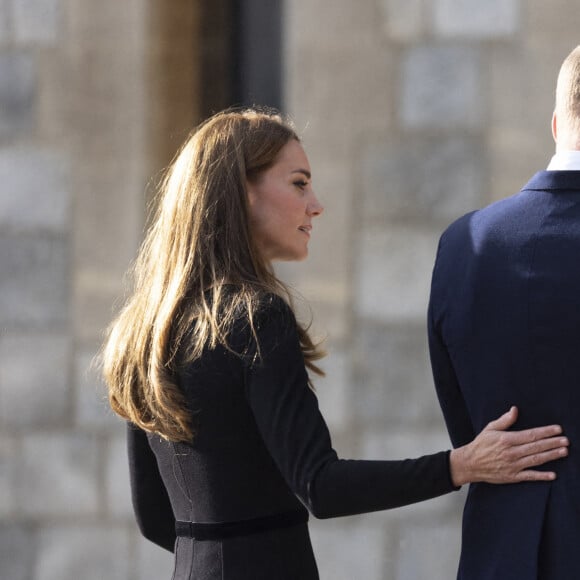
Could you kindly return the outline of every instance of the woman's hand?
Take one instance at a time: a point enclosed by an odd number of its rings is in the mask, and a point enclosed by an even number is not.
[[[567,438],[561,435],[562,431],[561,426],[555,425],[511,432],[505,431],[517,420],[517,407],[512,407],[509,411],[496,420],[489,423],[486,427],[471,443],[451,451],[450,460],[451,477],[454,485],[458,486],[472,482],[485,482],[497,484],[522,482],[523,481],[550,481],[556,479],[556,473],[549,471],[537,471],[528,468],[567,456],[569,442]]]

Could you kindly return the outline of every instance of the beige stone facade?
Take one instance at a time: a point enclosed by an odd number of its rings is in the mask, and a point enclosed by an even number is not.
[[[140,538],[131,513],[122,425],[105,408],[103,387],[90,363],[122,292],[123,274],[136,252],[147,215],[147,202],[157,173],[204,110],[200,55],[212,43],[201,23],[204,2],[142,0],[0,0],[0,458],[0,577],[9,580],[149,580],[171,577],[171,556]],[[430,273],[439,233],[455,216],[517,191],[536,170],[546,166],[553,149],[549,126],[556,74],[561,60],[579,41],[577,0],[332,0],[286,0],[283,6],[284,103],[304,137],[318,193],[327,210],[315,225],[309,261],[278,269],[311,304],[316,328],[329,336],[328,377],[316,386],[338,450],[345,456],[371,458],[414,456],[449,446],[431,382],[425,335],[425,319]],[[311,524],[322,577],[329,580],[447,580],[454,577],[460,538],[460,517],[464,491],[419,505],[393,511]]]

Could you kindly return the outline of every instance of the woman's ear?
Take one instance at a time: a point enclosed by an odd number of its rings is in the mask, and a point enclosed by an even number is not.
[[[250,207],[256,203],[256,192],[251,183],[247,180],[246,181],[246,193],[248,197],[248,204]]]
[[[246,190],[248,199],[248,203],[250,207],[256,204],[257,202],[257,193],[255,184],[253,184],[248,180],[246,180]]]
[[[558,139],[557,138],[557,118],[556,111],[554,111],[552,117],[552,121],[551,125],[553,138],[556,143],[557,143]]]

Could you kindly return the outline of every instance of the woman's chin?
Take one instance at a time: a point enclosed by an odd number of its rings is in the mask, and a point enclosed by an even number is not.
[[[280,256],[276,257],[271,260],[273,262],[298,262],[305,261],[308,256],[308,250],[302,252],[290,253]]]

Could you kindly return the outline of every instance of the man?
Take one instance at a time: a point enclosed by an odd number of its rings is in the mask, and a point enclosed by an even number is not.
[[[519,407],[518,429],[549,423],[560,423],[572,444],[570,458],[546,469],[556,469],[558,476],[554,482],[496,486],[481,483],[471,484],[464,510],[462,548],[458,577],[462,580],[580,580],[580,459],[573,452],[574,441],[580,441],[580,45],[564,61],[558,79],[552,129],[557,148],[547,170],[538,172],[518,194],[467,215],[452,224],[441,237],[433,275],[429,313],[429,340],[432,366],[439,399],[454,447],[469,442],[491,419],[514,403]]]

